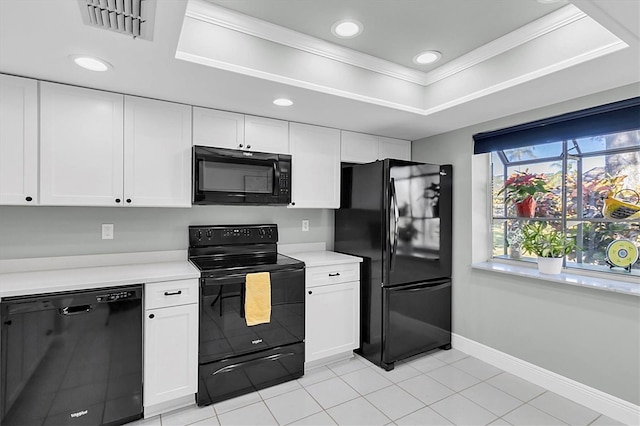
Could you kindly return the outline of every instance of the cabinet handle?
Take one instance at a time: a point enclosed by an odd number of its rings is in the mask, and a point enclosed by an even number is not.
[[[308,291],[308,294],[311,295],[312,293],[312,291]]]
[[[251,147],[251,145],[247,145],[247,148],[250,149]]]
[[[180,290],[179,290],[175,292],[164,292],[165,297],[166,296],[179,295],[183,292]]]
[[[121,199],[120,198],[116,198],[115,201],[116,203],[120,203],[121,201]]]
[[[27,202],[31,202],[33,200],[31,196],[27,196],[26,199]]]
[[[243,146],[243,144],[239,144],[239,148],[242,148]]]
[[[291,205],[295,205],[295,202],[291,202]]]
[[[127,199],[126,200],[127,203],[131,203],[133,201],[129,198]]]
[[[340,276],[340,275],[339,271],[338,273],[329,273],[328,275],[331,277]]]
[[[152,319],[156,316],[154,314],[150,314],[149,317],[151,319]]]

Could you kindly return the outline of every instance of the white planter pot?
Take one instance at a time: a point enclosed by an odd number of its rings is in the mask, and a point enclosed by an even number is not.
[[[541,274],[560,274],[562,269],[563,258],[538,257],[538,269]]]

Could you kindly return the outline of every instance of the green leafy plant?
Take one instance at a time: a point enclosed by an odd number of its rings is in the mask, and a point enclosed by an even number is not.
[[[514,203],[520,202],[531,196],[532,197],[538,193],[546,193],[550,191],[547,189],[548,179],[542,174],[529,173],[527,168],[524,172],[520,171],[517,171],[510,175],[503,187],[498,193],[498,196],[504,192],[506,196],[506,201]]]
[[[540,222],[524,225],[521,229],[523,241],[522,242],[522,248],[529,253],[542,257],[562,257],[570,253],[574,250],[578,248],[574,238],[556,230],[551,225],[544,225]]]

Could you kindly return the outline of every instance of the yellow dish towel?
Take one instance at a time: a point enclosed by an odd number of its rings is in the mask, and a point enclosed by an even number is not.
[[[259,273],[246,274],[245,316],[247,326],[251,326],[270,322],[271,310],[271,297],[270,272],[261,272]]]

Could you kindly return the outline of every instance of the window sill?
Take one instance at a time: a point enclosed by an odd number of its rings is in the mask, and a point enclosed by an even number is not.
[[[632,295],[636,296],[640,296],[640,284],[611,278],[600,278],[587,275],[583,275],[567,272],[567,269],[563,269],[563,273],[556,275],[541,274],[535,266],[531,267],[493,260],[485,262],[475,263],[471,265],[473,269],[484,270],[493,272],[506,274],[551,282],[595,289],[600,290]]]

